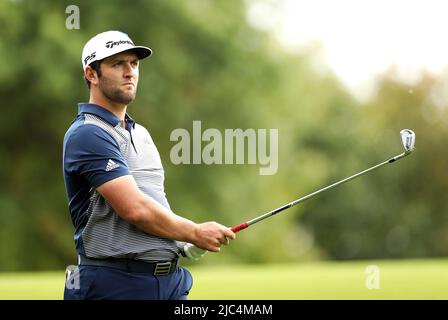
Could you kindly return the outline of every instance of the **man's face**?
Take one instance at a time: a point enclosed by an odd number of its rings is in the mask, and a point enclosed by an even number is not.
[[[135,99],[137,88],[139,73],[139,61],[135,53],[130,51],[126,51],[107,58],[101,63],[101,75],[98,79],[98,86],[103,95],[112,102],[119,104],[127,105]]]

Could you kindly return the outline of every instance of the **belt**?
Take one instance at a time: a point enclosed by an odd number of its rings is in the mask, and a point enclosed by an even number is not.
[[[97,266],[114,268],[122,270],[129,272],[140,273],[145,273],[154,275],[158,276],[163,275],[167,275],[175,271],[178,265],[178,258],[170,261],[154,262],[147,262],[140,260],[136,260],[120,258],[114,258],[100,259],[88,258],[82,255],[79,255],[79,265],[92,266]]]

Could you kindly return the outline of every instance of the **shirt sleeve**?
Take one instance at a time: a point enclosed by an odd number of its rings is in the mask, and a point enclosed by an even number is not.
[[[66,145],[64,162],[66,173],[79,175],[89,182],[95,189],[106,182],[121,176],[130,174],[128,166],[120,151],[118,144],[106,131],[95,125],[88,124],[78,127],[68,140]]]

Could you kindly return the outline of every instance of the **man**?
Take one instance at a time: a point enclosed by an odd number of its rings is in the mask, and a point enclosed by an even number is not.
[[[116,31],[109,31],[96,35],[85,44],[82,54],[82,61],[85,79],[90,90],[89,103],[81,103],[78,107],[79,113],[64,136],[63,161],[63,171],[70,212],[75,229],[75,242],[79,260],[78,272],[72,273],[67,283],[76,280],[77,286],[65,286],[64,299],[185,299],[192,285],[191,273],[177,264],[182,245],[188,242],[208,251],[219,252],[221,245],[227,245],[236,236],[229,228],[214,222],[198,224],[174,214],[171,210],[164,192],[164,173],[159,154],[148,131],[136,123],[127,113],[127,106],[135,99],[139,75],[139,61],[153,54],[150,48],[135,45],[126,34]]]

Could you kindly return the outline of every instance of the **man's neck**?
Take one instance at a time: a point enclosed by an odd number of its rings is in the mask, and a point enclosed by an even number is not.
[[[124,121],[126,113],[127,107],[127,105],[123,105],[114,103],[105,97],[99,97],[91,93],[89,101],[89,103],[95,104],[100,106],[108,110],[118,117],[120,120]]]

